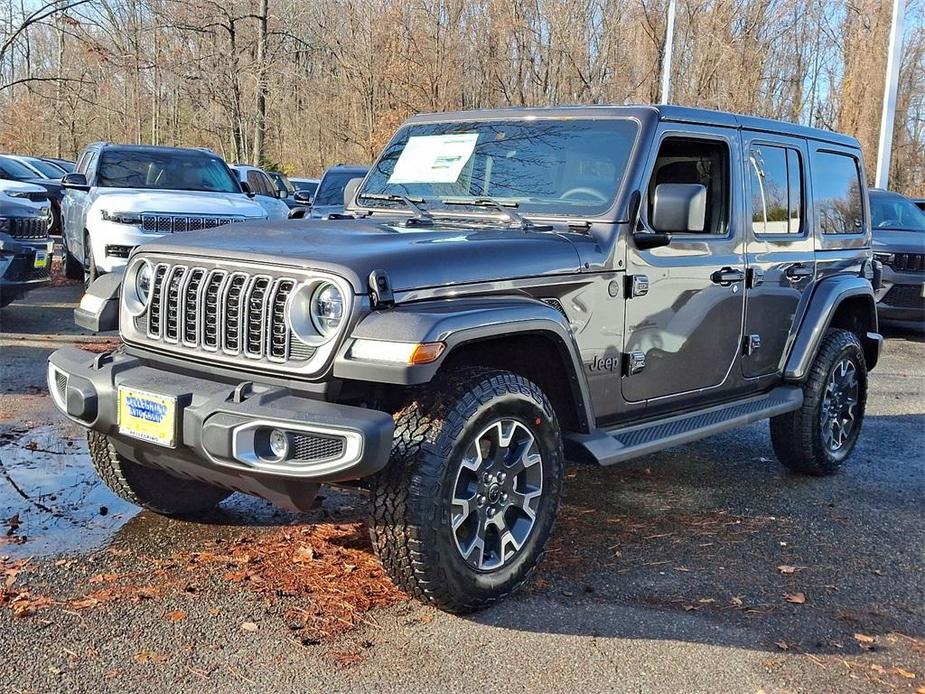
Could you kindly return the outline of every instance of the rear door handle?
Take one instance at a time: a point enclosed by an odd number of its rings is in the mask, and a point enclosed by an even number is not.
[[[714,272],[711,276],[711,281],[722,286],[729,286],[730,284],[744,281],[745,275],[744,271],[727,267],[726,267]]]
[[[795,264],[788,268],[785,272],[786,277],[791,280],[798,280],[803,278],[812,276],[814,273],[814,268],[806,266],[802,264]]]

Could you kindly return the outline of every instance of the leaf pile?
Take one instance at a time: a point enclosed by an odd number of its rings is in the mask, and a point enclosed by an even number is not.
[[[203,551],[191,553],[188,557],[190,569],[201,568],[211,572],[217,563],[225,568],[224,578],[270,598],[283,597],[301,598],[301,605],[288,609],[287,618],[301,622],[307,637],[327,638],[351,629],[366,621],[363,615],[372,609],[386,607],[407,599],[390,581],[372,551],[364,524],[357,521],[337,524],[325,523],[288,527],[257,537],[243,537],[231,543],[213,543]]]

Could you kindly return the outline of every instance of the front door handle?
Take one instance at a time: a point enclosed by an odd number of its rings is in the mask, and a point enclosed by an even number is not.
[[[788,279],[796,281],[806,277],[811,277],[814,273],[814,268],[800,264],[796,264],[791,266],[785,271],[785,275]]]
[[[729,267],[725,267],[720,270],[714,272],[711,276],[712,282],[719,284],[722,286],[728,286],[735,283],[744,281],[745,275],[744,271]]]

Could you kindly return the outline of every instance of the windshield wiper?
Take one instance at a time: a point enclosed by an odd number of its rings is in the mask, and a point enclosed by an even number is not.
[[[444,198],[440,199],[441,203],[447,205],[464,205],[487,208],[493,208],[497,210],[507,219],[510,224],[518,226],[523,230],[532,229],[546,229],[547,225],[537,225],[510,208],[515,208],[519,205],[515,200],[501,199],[497,199],[489,197],[481,197],[479,198]]]
[[[374,200],[380,200],[394,202],[401,202],[413,213],[413,217],[406,222],[406,225],[421,225],[432,226],[434,223],[433,215],[422,206],[426,201],[422,198],[410,198],[404,195],[396,194],[365,193],[357,197],[367,198]]]

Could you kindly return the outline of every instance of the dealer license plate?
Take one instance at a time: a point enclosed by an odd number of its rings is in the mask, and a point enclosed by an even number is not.
[[[176,442],[177,418],[177,401],[175,397],[161,395],[132,388],[120,386],[118,390],[118,424],[120,433],[166,447],[173,447]]]
[[[48,262],[48,252],[43,250],[39,250],[35,252],[34,261],[34,268],[43,268],[47,266]]]

